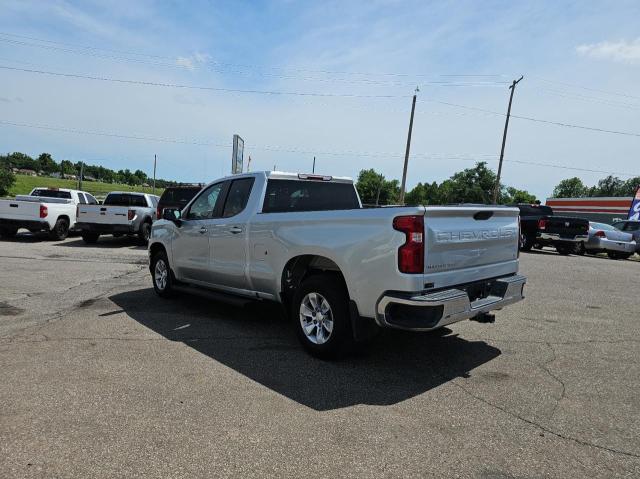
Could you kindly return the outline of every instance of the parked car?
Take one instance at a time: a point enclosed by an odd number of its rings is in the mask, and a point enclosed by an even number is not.
[[[157,211],[157,218],[162,218],[162,212],[164,208],[169,208],[182,210],[202,188],[202,186],[190,185],[180,185],[176,186],[172,186],[165,189],[158,202]]]
[[[111,234],[117,237],[124,235],[137,235],[142,242],[146,244],[149,238],[152,223],[156,218],[156,210],[158,203],[158,197],[150,194],[126,192],[112,192],[107,195],[102,205],[79,205],[78,210],[78,220],[77,227],[81,230],[82,238],[86,243],[93,244],[97,242],[100,235]]]
[[[640,254],[640,221],[636,220],[624,220],[620,221],[614,222],[612,226],[619,230],[632,235],[634,240],[636,243],[636,253]]]
[[[626,259],[633,255],[636,249],[636,244],[631,234],[622,232],[610,225],[602,223],[590,222],[589,231],[589,238],[587,242],[582,242],[577,245],[576,254],[589,254],[606,253],[611,259]]]
[[[164,298],[175,292],[202,288],[253,299],[278,301],[290,315],[303,346],[314,355],[332,357],[344,353],[357,341],[363,341],[383,327],[420,331],[428,331],[465,319],[493,322],[490,312],[522,300],[525,277],[518,275],[518,208],[478,205],[363,208],[352,180],[327,176],[272,172],[256,172],[219,179],[205,187],[183,210],[164,209],[163,219],[153,224],[149,246],[150,270],[155,291]]]
[[[527,251],[535,247],[553,246],[559,254],[566,255],[575,251],[577,244],[588,241],[589,222],[585,219],[572,217],[556,216],[549,206],[541,205],[519,204],[521,232],[521,249]]]
[[[0,237],[11,238],[15,236],[19,229],[23,228],[35,233],[44,231],[49,233],[50,238],[56,240],[64,240],[70,232],[76,229],[77,205],[82,204],[97,204],[97,199],[87,192],[69,189],[39,187],[33,189],[29,195],[19,195],[14,199],[0,200]]]

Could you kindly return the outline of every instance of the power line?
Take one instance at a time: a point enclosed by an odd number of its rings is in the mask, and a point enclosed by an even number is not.
[[[640,133],[620,131],[574,124],[543,119],[519,115],[511,114],[511,118],[515,118],[535,122],[542,123],[571,128],[621,135],[625,136],[640,137]],[[442,101],[431,99],[423,99],[422,101],[440,104],[453,107],[475,111],[498,116],[506,116],[506,114],[486,109],[449,102]]]
[[[89,135],[132,140],[204,146],[228,149],[232,148],[232,144],[222,144],[217,142],[157,137],[142,135],[131,135],[109,132],[76,129],[72,128],[0,120],[0,125],[38,129],[84,135]],[[402,154],[385,152],[339,151],[324,151],[265,145],[250,145],[250,149],[309,155],[309,154],[340,156],[344,157],[355,156],[369,158],[378,157],[389,158],[394,157],[401,158]],[[415,153],[411,155],[425,159],[438,160],[485,162],[498,160],[492,154],[444,155],[421,153]],[[589,172],[634,177],[640,174],[583,168],[564,165],[509,159],[505,157],[505,161],[524,165],[541,166],[559,169]]]
[[[305,77],[272,73],[268,73],[261,71],[229,70],[215,63],[206,62],[189,65],[180,63],[180,59],[186,59],[186,57],[159,57],[171,61],[167,62],[158,61],[156,56],[148,60],[137,58],[132,58],[100,53],[91,49],[76,50],[49,45],[43,45],[0,37],[0,42],[23,46],[35,47],[53,51],[68,53],[121,62],[126,62],[138,64],[191,70],[198,69],[202,66],[214,72],[240,74],[246,76],[255,75],[285,79],[292,79],[308,81],[356,84],[366,84],[380,86],[394,86],[399,87],[414,86],[413,82],[384,81],[367,78],[348,79],[344,78],[331,78]],[[500,86],[507,82],[482,80],[470,81],[454,81],[450,80],[437,80],[423,81],[422,85],[449,87],[461,87]]]
[[[230,66],[251,69],[260,68],[264,70],[291,71],[307,73],[314,73],[344,75],[363,76],[369,77],[374,76],[380,76],[403,77],[416,78],[420,77],[425,78],[432,77],[434,75],[413,73],[377,72],[337,71],[333,70],[311,69],[306,69],[294,67],[278,67],[274,66],[266,67],[260,67],[256,65],[222,62],[212,59],[208,59],[207,63],[223,66]],[[176,61],[177,57],[167,56],[136,52],[102,48],[57,41],[48,40],[5,32],[0,32],[0,35],[59,45],[64,45],[87,50],[108,52],[135,56],[139,56]],[[442,74],[436,76],[443,77],[454,78],[458,77],[463,78],[495,78],[506,77],[502,74]]]
[[[534,75],[530,77],[546,83],[556,84],[573,88],[577,88],[589,91],[595,92],[602,93],[614,96],[619,96],[633,99],[640,100],[640,97],[624,93],[618,92],[609,91],[601,89],[591,87],[587,87],[565,82],[555,80],[551,80],[547,79]]]
[[[145,81],[76,74],[24,68],[12,67],[5,65],[0,65],[0,69],[30,73],[62,77],[93,80],[98,81],[147,86],[166,87],[182,89],[189,89],[221,92],[275,95],[283,95],[317,97],[361,98],[367,98],[372,99],[377,98],[382,99],[405,98],[410,97],[410,95],[376,95],[325,93],[309,92],[276,91],[252,89],[238,89],[180,84],[160,82]]]

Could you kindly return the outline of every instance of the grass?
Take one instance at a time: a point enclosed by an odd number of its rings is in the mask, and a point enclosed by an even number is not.
[[[9,196],[22,195],[29,194],[33,188],[40,187],[52,187],[73,189],[77,189],[77,180],[71,180],[46,177],[36,177],[24,175],[16,175],[16,180],[9,192]],[[104,197],[108,193],[112,191],[124,191],[152,193],[152,187],[133,186],[122,184],[116,184],[97,182],[84,181],[82,190],[88,192],[97,197]],[[164,190],[156,187],[156,195],[161,195]]]

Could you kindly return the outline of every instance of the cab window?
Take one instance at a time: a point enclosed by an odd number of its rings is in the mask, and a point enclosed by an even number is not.
[[[231,183],[225,204],[223,213],[223,217],[226,218],[234,216],[242,212],[245,208],[247,204],[252,187],[254,182],[254,178],[244,178],[235,180]]]
[[[224,189],[225,183],[221,182],[210,186],[203,191],[194,201],[189,208],[185,219],[197,220],[213,218],[216,214],[216,208],[219,204],[219,200]]]

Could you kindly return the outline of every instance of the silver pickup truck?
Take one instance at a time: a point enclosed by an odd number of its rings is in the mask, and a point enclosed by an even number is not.
[[[334,357],[347,352],[354,342],[366,340],[383,327],[420,331],[428,331],[471,317],[488,323],[494,318],[489,313],[521,300],[526,279],[518,274],[519,213],[517,208],[478,205],[363,208],[353,182],[347,178],[274,172],[257,172],[223,178],[208,185],[182,210],[165,209],[161,220],[153,224],[149,245],[150,269],[155,291],[163,298],[188,289],[205,289],[252,298],[280,302],[291,316],[302,344],[312,354],[323,357]]]

